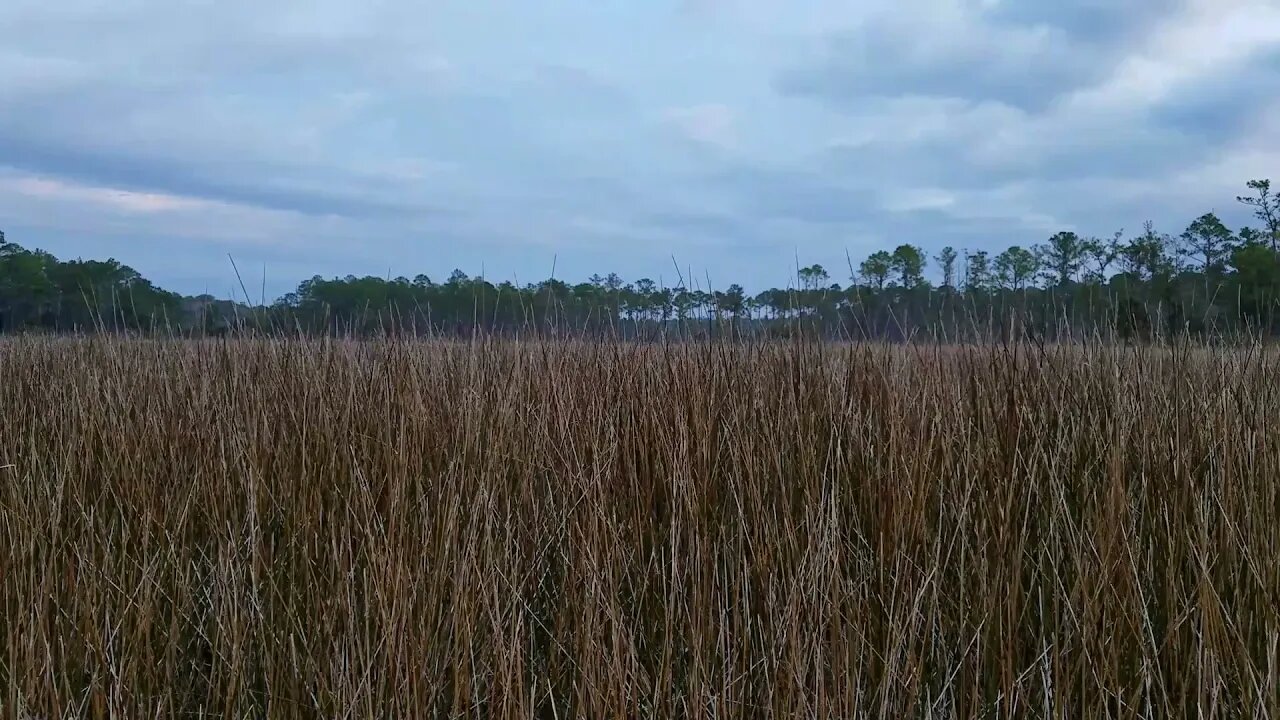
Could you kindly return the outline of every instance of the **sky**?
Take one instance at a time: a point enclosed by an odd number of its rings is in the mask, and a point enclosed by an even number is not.
[[[793,284],[797,264],[822,263],[838,282],[868,253],[909,241],[932,254],[945,245],[977,250],[1036,244],[1061,229],[1099,236],[1138,231],[1146,219],[1175,235],[1198,215],[1213,210],[1238,229],[1250,216],[1235,200],[1249,178],[1280,177],[1280,0],[537,0],[275,0],[5,0],[0,5],[0,226],[12,240],[65,257],[117,257],[162,286],[188,293],[239,294],[232,258],[249,285],[280,296],[311,275],[448,276],[453,269],[522,284],[551,276],[577,282],[596,272],[721,288],[734,281],[755,289]]]

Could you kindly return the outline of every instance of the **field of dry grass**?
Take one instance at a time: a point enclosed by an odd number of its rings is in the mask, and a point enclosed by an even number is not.
[[[1280,717],[1280,357],[1269,351],[1156,348],[952,348],[801,344],[640,346],[618,343],[14,340],[0,341],[0,716],[9,717],[887,717]]]

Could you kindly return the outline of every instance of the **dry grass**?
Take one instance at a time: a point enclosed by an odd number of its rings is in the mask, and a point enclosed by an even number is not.
[[[0,714],[9,717],[907,717],[1280,717],[1280,396],[1280,358],[1268,351],[1094,348],[923,348],[781,344],[650,347],[623,344],[217,342],[23,339],[0,344]]]

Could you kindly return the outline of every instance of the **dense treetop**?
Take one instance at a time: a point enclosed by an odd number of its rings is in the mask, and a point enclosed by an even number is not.
[[[522,286],[490,282],[455,269],[447,278],[312,277],[272,304],[255,306],[207,296],[187,297],[161,289],[118,260],[62,260],[0,236],[0,332],[122,330],[221,333],[238,326],[279,331],[366,333],[408,329],[420,332],[620,332],[647,336],[678,331],[785,332],[800,328],[849,337],[900,337],[921,333],[950,337],[1017,331],[1042,336],[1101,332],[1143,336],[1247,330],[1275,334],[1280,295],[1280,200],[1267,180],[1254,180],[1237,200],[1251,210],[1257,224],[1234,231],[1211,212],[1197,217],[1179,234],[1160,232],[1148,221],[1139,232],[1096,237],[1061,231],[1031,247],[1011,246],[998,253],[945,247],[931,257],[910,242],[875,252],[837,272],[817,264],[798,268],[795,285],[750,294],[738,284],[715,290],[683,282],[669,288],[644,277],[629,283],[613,273],[573,284],[554,278]]]

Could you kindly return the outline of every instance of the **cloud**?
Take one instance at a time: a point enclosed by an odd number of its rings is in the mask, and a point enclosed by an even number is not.
[[[775,85],[783,94],[820,99],[838,107],[856,107],[869,96],[925,96],[996,102],[1026,110],[1040,110],[1063,94],[1096,81],[1121,51],[1120,46],[1101,44],[1093,34],[1078,33],[1070,23],[1053,24],[1024,11],[1013,17],[1002,16],[1004,5],[954,0],[909,0],[901,4],[888,6],[848,28],[828,33],[809,52],[805,60],[783,70],[774,78]],[[1117,19],[1120,13],[1100,13]],[[1024,7],[1027,3],[1007,3]]]
[[[734,110],[723,104],[708,103],[685,107],[674,107],[666,109],[663,113],[663,119],[688,139],[702,144],[724,147],[732,147],[735,143],[736,120]]]
[[[300,214],[170,194],[138,192],[106,186],[88,185],[0,168],[0,215],[10,227],[20,226],[40,234],[51,231],[67,232],[90,243],[99,235],[132,236],[140,240],[148,237],[190,240],[215,243],[221,247],[258,246],[299,247],[297,229],[311,224]],[[16,232],[13,238],[27,244],[28,240]]]
[[[840,267],[845,257],[904,242],[974,248],[1037,243],[1057,228],[1103,233],[1150,218],[1171,229],[1212,207],[1236,226],[1248,220],[1231,202],[1246,179],[1273,174],[1280,145],[1280,7],[1271,0],[1077,0],[1055,3],[978,0],[813,0],[693,0],[684,3],[524,4],[413,3],[408,0],[181,3],[11,0],[0,4],[0,108],[0,213],[12,238],[68,255],[114,254],[184,291],[222,282],[224,256],[270,266],[269,284],[280,292],[310,274],[445,274],[454,267],[498,277],[543,277],[554,260],[561,278],[615,270],[628,276],[671,275],[671,258],[748,286],[785,281],[796,258]]]
[[[1280,8],[1268,1],[1242,0],[1191,0],[1183,10],[1157,25],[1149,37],[1138,44],[1137,50],[1124,56],[1101,83],[1075,91],[1065,103],[1070,109],[1101,111],[1148,107],[1164,100],[1188,85],[1208,77],[1227,79],[1237,70],[1247,70],[1249,60],[1259,55],[1273,55],[1280,46]]]
[[[890,195],[882,203],[882,207],[886,210],[892,212],[912,212],[926,210],[943,210],[954,207],[957,202],[956,194],[945,189],[924,187],[926,188],[910,188]]]
[[[1160,180],[1210,158],[1236,136],[1252,127],[1274,83],[1280,83],[1280,29],[1273,4],[1245,0],[1219,4],[1193,0],[1155,17],[1156,5],[1069,3],[1042,9],[1025,3],[1001,3],[987,9],[961,3],[933,3],[937,10],[916,39],[894,31],[897,16],[883,16],[851,33],[836,33],[835,46],[855,40],[884,46],[876,67],[858,54],[828,54],[822,62],[796,65],[780,77],[783,93],[815,100],[849,118],[849,128],[823,152],[823,166],[831,173],[854,173],[875,166],[882,181],[908,186],[943,183],[950,189],[995,190],[1012,184],[1073,186],[1074,199],[1087,195],[1080,180],[1099,186],[1147,179],[1147,187],[1158,187]],[[1063,78],[1059,73],[1074,66],[1051,62],[1055,53],[1089,57],[1089,67]],[[992,80],[1017,77],[1040,88],[1035,97]],[[935,33],[966,31],[961,40],[933,44]],[[1105,20],[1116,20],[1110,31],[1094,35],[1090,31]],[[1002,36],[1012,43],[992,42]]]
[[[157,193],[142,193],[108,188],[71,185],[61,181],[27,177],[0,183],[0,188],[26,197],[90,203],[128,213],[139,213],[146,214],[198,209],[207,205],[207,201]]]

